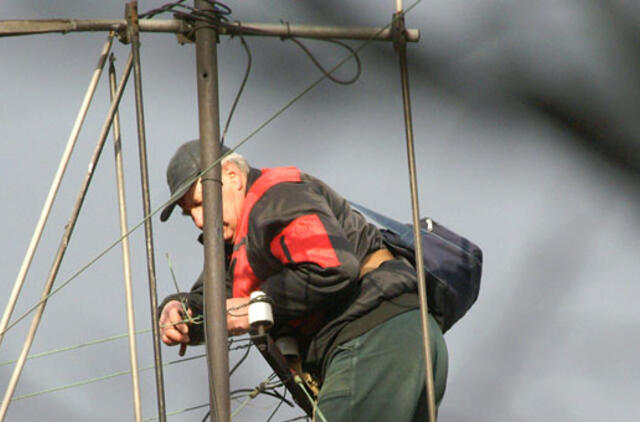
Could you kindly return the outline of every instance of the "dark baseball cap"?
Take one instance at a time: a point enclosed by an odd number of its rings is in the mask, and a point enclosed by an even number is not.
[[[170,191],[171,197],[177,195],[177,199],[168,204],[161,213],[160,220],[164,222],[169,218],[173,210],[184,193],[186,193],[193,183],[187,183],[196,176],[200,171],[200,149],[199,140],[197,139],[185,143],[180,146],[171,159],[168,165],[166,175]],[[225,155],[229,152],[229,148],[222,145],[221,155]]]

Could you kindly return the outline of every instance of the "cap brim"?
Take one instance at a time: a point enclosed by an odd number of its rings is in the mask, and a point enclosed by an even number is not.
[[[173,210],[177,204],[177,201],[175,201],[165,207],[161,213],[160,218],[161,222],[165,222],[170,216],[173,211]]]
[[[179,198],[174,201],[166,206],[161,213],[160,218],[161,222],[166,221],[170,216],[176,206],[184,194],[186,194],[194,183],[193,183],[179,187],[173,197],[177,196]]]

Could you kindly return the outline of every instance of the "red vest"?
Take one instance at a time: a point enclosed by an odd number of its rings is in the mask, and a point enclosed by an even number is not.
[[[245,200],[238,223],[236,230],[234,242],[234,251],[231,258],[231,262],[235,262],[233,270],[233,297],[248,297],[254,290],[259,290],[262,282],[256,275],[248,261],[247,252],[247,237],[250,213],[253,207],[268,189],[280,183],[287,182],[301,182],[301,174],[300,170],[294,167],[279,167],[281,168],[263,169],[262,174],[253,184],[245,196]]]

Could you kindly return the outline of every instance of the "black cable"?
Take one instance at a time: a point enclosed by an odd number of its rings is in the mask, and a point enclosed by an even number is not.
[[[245,352],[243,356],[241,358],[234,366],[230,371],[229,374],[230,377],[237,369],[246,359],[248,356],[251,349],[249,348],[251,347],[247,347]]]
[[[239,101],[241,95],[245,87],[250,73],[252,62],[252,56],[249,48],[240,30],[239,36],[242,44],[247,54],[247,65],[243,79],[239,89],[234,100],[233,104],[227,119],[220,141],[222,146],[223,145],[230,123],[237,105]],[[240,27],[242,25],[238,24]]]
[[[282,395],[283,399],[281,400],[270,415],[266,422],[270,422],[284,402],[286,398],[287,390],[288,389],[284,388],[284,394]]]
[[[206,422],[210,415],[211,411],[211,409],[209,409],[205,415],[201,422]]]
[[[284,422],[291,422],[300,420],[305,419],[308,421],[310,419],[307,415],[304,415],[297,417],[283,421]]]
[[[320,41],[330,42],[338,45],[348,50],[352,55],[356,61],[357,68],[356,73],[351,79],[345,80],[338,79],[325,70],[324,68],[315,57],[301,41],[294,37],[289,36],[288,38],[301,48],[304,51],[314,64],[327,78],[335,83],[343,85],[349,85],[354,83],[360,78],[362,67],[360,59],[356,52],[347,44],[334,39],[325,39]]]
[[[239,393],[253,393],[257,390],[255,388],[253,389],[239,389],[235,390],[230,393],[230,398],[233,399],[238,398],[243,396],[244,395],[239,395]],[[282,396],[281,394],[266,390],[261,390],[257,393],[259,394],[263,394],[275,398],[282,400]],[[286,400],[284,401],[286,402],[292,406],[293,406],[290,401]],[[236,396],[238,397],[234,397],[234,395]]]
[[[317,68],[329,79],[335,83],[343,85],[347,85],[352,84],[358,80],[361,74],[362,66],[361,61],[356,51],[347,44],[335,39],[325,39],[317,40],[336,44],[344,48],[349,51],[356,61],[357,68],[356,73],[351,79],[343,80],[337,78],[331,75],[319,62],[306,46],[297,38],[288,34],[279,38],[284,41],[289,39],[298,45],[312,61]],[[226,23],[222,26],[232,34],[238,33],[255,34],[270,34],[270,32],[251,27],[228,24]],[[287,25],[287,29],[289,26],[289,22],[281,22]],[[302,38],[315,39],[308,37],[300,37]]]
[[[226,27],[228,22],[227,16],[231,15],[232,11],[230,7],[220,2],[209,0],[204,0],[214,8],[214,10],[202,10],[186,5],[181,4],[186,0],[179,0],[175,2],[166,4],[143,14],[139,17],[146,18],[150,18],[161,13],[173,11],[175,17],[188,21],[196,21],[203,22],[207,25],[202,25],[197,29],[214,29],[219,32],[221,27]],[[244,76],[242,82],[234,100],[223,130],[220,141],[221,145],[223,144],[236,108],[248,80],[250,74],[252,63],[252,57],[251,52],[243,36],[241,23],[237,22],[238,29],[237,33],[247,54],[247,64]],[[177,10],[175,8],[180,8],[189,11],[189,13]],[[232,36],[236,35],[235,32]]]
[[[171,3],[168,3],[161,6],[159,8],[153,9],[144,13],[140,14],[139,13],[139,18],[145,18],[149,19],[159,14],[171,11],[174,7],[176,7],[185,1],[186,0],[179,0]]]
[[[238,23],[234,25],[228,23],[228,17],[232,12],[231,8],[220,2],[212,0],[204,0],[212,6],[214,10],[202,10],[183,4],[184,0],[166,4],[139,16],[143,18],[149,18],[158,14],[173,11],[174,17],[193,22],[196,21],[208,24],[195,29],[212,28],[219,32],[223,28],[233,35],[239,35],[242,43],[248,55],[248,64],[244,79],[233,105],[220,141],[223,142],[232,116],[249,74],[251,66],[251,54],[242,34],[247,29],[249,33],[264,34],[269,32],[243,27]],[[289,34],[281,37],[282,41],[289,39],[299,46],[317,68],[330,80],[337,84],[346,85],[355,83],[361,75],[362,65],[358,54],[347,44],[334,39],[321,40],[339,45],[349,51],[356,61],[356,73],[351,79],[343,80],[335,77],[323,67],[310,50],[298,39]],[[289,22],[285,23],[289,28]],[[186,11],[174,9],[182,9]]]
[[[212,17],[215,21],[227,21],[226,16],[230,15],[232,12],[231,8],[224,4],[218,1],[204,0],[213,7],[213,10],[204,11],[182,4],[185,0],[177,0],[163,5],[158,8],[150,10],[144,13],[139,14],[139,18],[150,18],[163,13],[174,12],[177,16],[194,18],[199,15]],[[174,9],[179,8],[189,10],[191,14],[175,10]]]
[[[253,346],[252,345],[251,338],[249,337],[244,337],[239,339],[229,338],[228,343],[228,351],[233,351]],[[241,344],[236,346],[232,346],[237,343],[243,343]]]

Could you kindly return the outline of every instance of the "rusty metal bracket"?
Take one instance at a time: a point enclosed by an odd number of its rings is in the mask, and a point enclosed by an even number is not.
[[[399,52],[406,49],[406,45],[408,40],[408,33],[406,27],[405,28],[404,12],[397,12],[392,15],[391,35],[393,46],[395,51]]]
[[[304,376],[291,369],[286,358],[282,354],[270,335],[267,333],[262,334],[252,334],[251,339],[264,358],[290,393],[296,403],[309,417],[313,417],[314,407],[300,385],[295,382],[295,376],[299,374],[307,391],[310,396],[315,396],[313,389],[307,384],[307,380]]]

